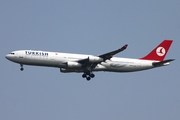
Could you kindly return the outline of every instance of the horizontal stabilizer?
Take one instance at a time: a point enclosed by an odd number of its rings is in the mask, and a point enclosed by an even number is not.
[[[158,67],[159,66],[163,66],[165,64],[175,60],[176,59],[167,59],[169,60],[165,60],[160,62],[155,62],[154,61],[153,66]]]

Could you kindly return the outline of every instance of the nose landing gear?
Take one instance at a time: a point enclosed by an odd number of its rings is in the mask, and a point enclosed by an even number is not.
[[[23,71],[24,69],[22,64],[19,65],[21,66],[20,70]]]

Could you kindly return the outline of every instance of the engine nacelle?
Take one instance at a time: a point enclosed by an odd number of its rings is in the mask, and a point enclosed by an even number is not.
[[[69,61],[71,62],[67,62],[67,67],[70,68],[77,68],[82,67],[82,64],[81,64],[77,62],[73,62]]]
[[[103,62],[103,58],[96,56],[89,56],[89,61],[92,62],[96,63]]]
[[[84,72],[82,70],[74,69],[62,68],[60,68],[60,72],[64,73],[77,72]]]

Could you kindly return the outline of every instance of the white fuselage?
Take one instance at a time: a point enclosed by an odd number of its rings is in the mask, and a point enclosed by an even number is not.
[[[97,57],[92,55],[76,54],[67,53],[51,52],[42,51],[26,50],[20,50],[18,51],[14,51],[6,56],[7,59],[14,62],[25,65],[30,65],[41,66],[54,67],[61,68],[61,72],[83,72],[83,71],[82,67],[72,67],[74,66],[68,67],[63,64],[67,62],[72,62],[77,61],[81,59],[85,59],[89,57]],[[144,70],[154,68],[153,64],[151,63],[155,62],[159,62],[157,61],[146,60],[136,59],[122,58],[116,57],[112,57],[111,59],[97,64],[97,66],[91,71],[103,71],[122,72],[130,72]],[[167,63],[162,66],[170,64],[167,64]]]

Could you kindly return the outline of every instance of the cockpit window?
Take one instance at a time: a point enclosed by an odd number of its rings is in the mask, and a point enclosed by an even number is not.
[[[8,54],[14,55],[16,53],[10,53]]]

